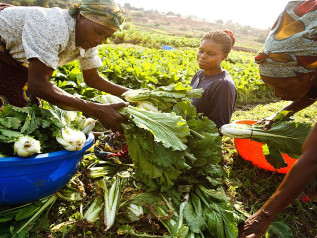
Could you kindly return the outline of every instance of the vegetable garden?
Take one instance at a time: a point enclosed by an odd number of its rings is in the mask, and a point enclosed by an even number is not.
[[[97,156],[96,151],[102,150],[121,136],[104,134],[86,154],[83,159],[79,170],[66,187],[49,197],[18,207],[0,207],[0,237],[170,237],[237,237],[237,225],[261,206],[274,191],[284,176],[257,168],[240,158],[234,147],[232,139],[219,136],[214,123],[196,112],[189,99],[200,93],[187,86],[198,68],[195,49],[164,50],[137,46],[121,46],[108,44],[99,48],[103,64],[99,72],[113,82],[134,89],[143,88],[141,94],[132,99],[125,99],[131,102],[131,106],[121,112],[127,116],[131,122],[123,126],[129,150],[129,155],[111,157],[107,159]],[[279,110],[286,102],[276,102],[272,90],[260,81],[258,70],[251,53],[232,51],[223,65],[235,81],[238,92],[237,108],[231,120],[244,119],[260,120]],[[265,237],[315,237],[317,233],[316,221],[317,215],[315,204],[296,201],[275,219]],[[52,81],[61,88],[70,93],[91,100],[108,103],[118,100],[86,86],[76,62],[60,68],[53,74]],[[294,116],[295,122],[316,123],[317,106],[313,105]],[[149,97],[160,112],[149,113],[137,107],[137,97]],[[97,123],[95,130],[105,130]],[[160,98],[159,103],[154,100],[157,94]]]

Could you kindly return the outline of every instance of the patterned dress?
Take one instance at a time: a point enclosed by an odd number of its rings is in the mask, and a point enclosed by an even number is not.
[[[7,103],[22,107],[31,101],[31,95],[28,94],[27,89],[28,60],[32,58],[36,58],[49,67],[53,69],[75,60],[79,61],[82,70],[97,68],[103,65],[98,55],[98,47],[85,50],[75,45],[75,19],[70,16],[67,10],[58,8],[24,7],[7,7],[1,10],[0,4],[0,98],[0,109]]]

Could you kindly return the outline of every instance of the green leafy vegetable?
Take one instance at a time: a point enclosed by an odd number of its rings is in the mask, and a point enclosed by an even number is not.
[[[0,152],[10,157],[16,154],[19,156],[27,157],[41,152],[46,153],[64,149],[72,151],[73,150],[80,150],[86,141],[86,134],[90,133],[95,124],[95,120],[91,118],[87,118],[81,115],[81,112],[67,111],[49,104],[45,107],[40,107],[36,105],[32,105],[21,108],[7,104],[0,114],[0,143],[4,143],[12,147],[12,150],[5,148],[9,146],[0,146]],[[71,146],[65,141],[69,141],[70,137],[74,138],[75,135],[77,141],[73,140]],[[55,136],[61,144],[61,145],[56,141]]]
[[[124,108],[126,113],[128,113],[128,117],[134,122],[137,127],[144,129],[151,132],[154,136],[155,141],[163,143],[165,147],[170,148],[170,146],[174,150],[185,150],[186,146],[185,144],[187,140],[186,138],[189,134],[189,129],[187,125],[185,120],[173,113],[163,113],[151,112],[141,109],[135,107],[129,106],[130,107]]]
[[[149,102],[159,109],[164,111],[169,110],[178,102],[183,100],[187,100],[194,97],[201,97],[203,89],[192,89],[192,87],[181,83],[172,85],[157,87],[156,89],[152,90],[147,89],[143,88],[138,90],[133,90],[125,92],[122,96],[129,102]]]
[[[235,124],[231,124],[223,125],[220,129],[221,133],[226,136],[236,138],[249,138],[252,140],[259,142],[264,143],[263,149],[263,153],[269,163],[277,169],[287,166],[287,165],[281,155],[281,153],[285,153],[294,158],[298,158],[302,152],[302,147],[304,142],[312,127],[312,125],[308,123],[302,123],[296,122],[292,120],[281,120],[280,120],[272,124],[271,128],[265,132],[262,125],[253,125]]]

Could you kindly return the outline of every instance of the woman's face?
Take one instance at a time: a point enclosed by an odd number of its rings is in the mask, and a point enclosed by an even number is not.
[[[81,47],[84,49],[88,49],[96,46],[103,43],[106,39],[110,37],[114,34],[115,30],[113,30],[104,26],[94,22],[86,18],[79,14],[78,14],[76,18],[75,36],[76,38],[76,45]]]
[[[284,100],[297,101],[305,96],[309,90],[312,85],[311,74],[305,74],[298,76],[294,77],[280,78],[276,78],[264,76],[260,75],[264,83],[273,88],[276,97],[278,97]]]
[[[224,54],[222,50],[222,45],[219,43],[214,42],[212,39],[206,39],[201,42],[199,49],[197,53],[197,59],[200,69],[204,70],[206,74],[211,73],[217,72],[221,68],[221,64],[224,59],[226,59],[228,54]]]

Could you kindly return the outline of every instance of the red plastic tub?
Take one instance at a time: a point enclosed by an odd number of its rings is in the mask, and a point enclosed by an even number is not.
[[[296,160],[286,154],[282,154],[282,156],[285,161],[288,165],[287,167],[276,169],[271,165],[268,163],[264,155],[263,154],[262,148],[263,144],[259,142],[253,141],[249,139],[243,139],[235,138],[234,140],[237,151],[241,157],[245,160],[251,161],[254,165],[267,170],[272,171],[276,171],[280,173],[286,174],[289,170]],[[241,124],[246,124],[251,125],[257,122],[256,120],[238,120],[232,123]]]

